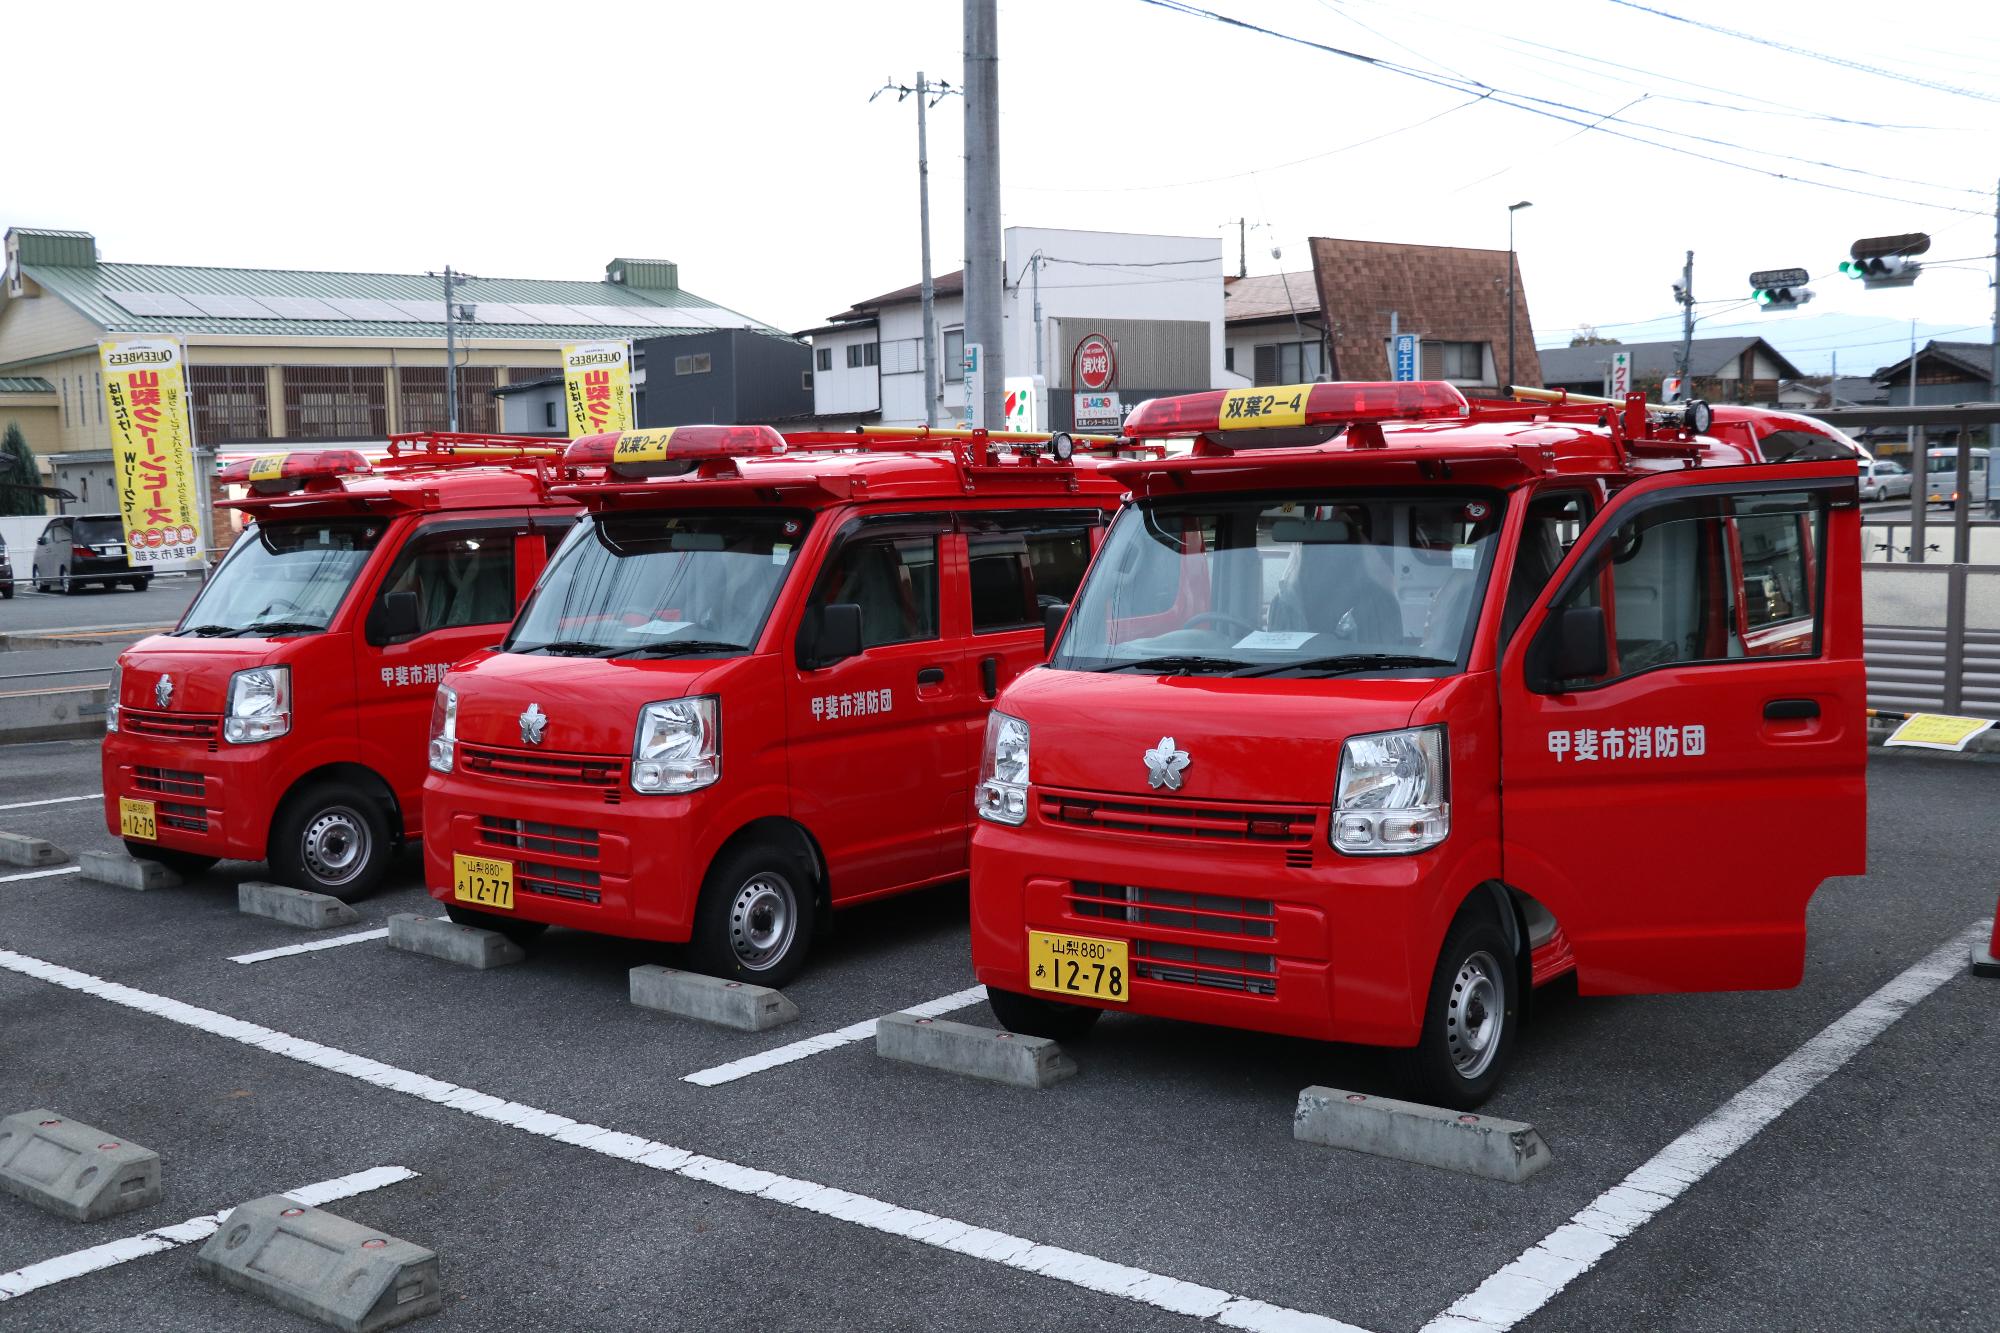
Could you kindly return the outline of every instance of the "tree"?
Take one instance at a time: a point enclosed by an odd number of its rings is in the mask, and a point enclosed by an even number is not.
[[[1595,326],[1584,324],[1578,326],[1577,331],[1570,341],[1570,347],[1607,345],[1615,346],[1620,344],[1618,339],[1601,335]]]
[[[36,458],[18,423],[10,421],[0,439],[0,515],[33,516],[45,513],[44,498],[30,488],[42,485]]]

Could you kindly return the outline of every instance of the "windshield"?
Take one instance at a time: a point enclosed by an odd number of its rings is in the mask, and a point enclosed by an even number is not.
[[[353,518],[291,520],[255,524],[238,538],[183,619],[181,634],[247,633],[262,629],[272,632],[307,633],[326,629],[387,529],[381,520]]]
[[[1956,451],[1947,447],[1941,451],[1933,451],[1927,455],[1927,469],[1932,474],[1956,474],[1957,468]],[[1983,450],[1973,450],[1968,457],[1971,472],[1984,472],[1987,467],[1987,453]]]
[[[1117,519],[1088,576],[1051,665],[1062,669],[1255,675],[1338,674],[1385,670],[1434,674],[1457,668],[1465,656],[1496,541],[1503,502],[1496,495],[1429,492],[1419,495],[1350,492],[1292,497],[1180,499],[1130,506]]]
[[[728,654],[752,649],[809,525],[809,515],[791,512],[707,510],[697,514],[635,513],[598,515],[581,523],[556,555],[502,648],[509,652],[607,656],[624,655]]]

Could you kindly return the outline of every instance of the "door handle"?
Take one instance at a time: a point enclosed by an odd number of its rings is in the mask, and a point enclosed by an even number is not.
[[[932,685],[941,684],[945,681],[946,675],[943,666],[929,666],[919,670],[916,677],[918,685]]]
[[[979,665],[981,676],[983,697],[990,700],[997,697],[999,657],[989,656],[982,659]]]
[[[1769,699],[1764,706],[1763,715],[1766,720],[1800,720],[1820,717],[1821,711],[1817,700],[1804,698]]]

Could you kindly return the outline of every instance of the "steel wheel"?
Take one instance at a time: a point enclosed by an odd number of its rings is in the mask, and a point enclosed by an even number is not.
[[[367,821],[356,811],[346,806],[332,806],[317,813],[306,826],[300,842],[300,857],[311,876],[326,886],[344,885],[357,877],[370,860],[371,836]]]
[[[730,945],[738,963],[747,971],[764,972],[787,954],[799,925],[798,896],[788,877],[768,869],[753,876],[736,891],[727,913]]]
[[[1471,1081],[1482,1076],[1492,1063],[1501,1046],[1507,1014],[1507,976],[1494,956],[1482,950],[1463,959],[1452,982],[1452,994],[1445,1009],[1446,1045],[1458,1075]]]

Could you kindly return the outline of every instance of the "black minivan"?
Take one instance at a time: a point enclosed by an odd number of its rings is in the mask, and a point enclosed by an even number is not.
[[[37,542],[32,575],[36,591],[73,593],[92,583],[108,587],[124,584],[139,592],[150,586],[151,569],[135,569],[127,563],[123,521],[118,514],[61,515],[51,519]]]

